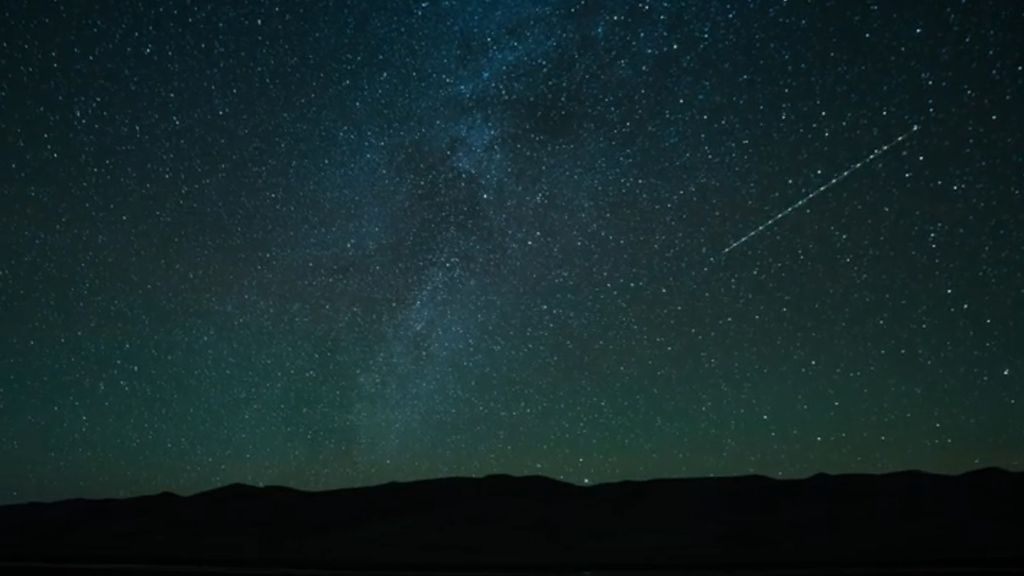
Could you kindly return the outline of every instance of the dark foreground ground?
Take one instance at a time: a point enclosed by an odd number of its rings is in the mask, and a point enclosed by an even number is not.
[[[82,500],[0,507],[0,564],[1,573],[61,574],[82,573],[150,574],[399,574],[430,572],[436,574],[777,574],[1024,574],[1024,474],[988,468],[954,477],[911,472],[882,475],[818,475],[804,480],[774,480],[762,477],[662,480],[581,487],[539,477],[454,478],[312,493],[283,488],[234,485],[187,497],[167,493],[123,500]]]
[[[227,567],[112,565],[107,564],[89,565],[76,564],[60,565],[0,563],[0,570],[5,574],[16,574],[66,576],[72,574],[114,574],[120,576],[186,576],[203,575],[248,576],[352,576],[366,574],[377,576],[562,576],[666,576],[682,574],[697,576],[919,576],[1013,575],[1021,574],[1021,570],[1015,567],[973,566],[945,567],[938,566],[924,567],[820,567],[759,569],[752,567],[723,569],[647,570],[640,569],[611,571],[587,570],[549,572],[540,569],[532,571],[497,571],[453,572],[408,570],[402,571],[358,571],[298,569],[252,569]]]

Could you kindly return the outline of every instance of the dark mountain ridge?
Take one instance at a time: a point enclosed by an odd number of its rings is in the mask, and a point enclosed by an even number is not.
[[[985,469],[954,476],[907,472],[878,475],[816,475],[802,480],[778,480],[760,476],[630,481],[582,487],[538,476],[517,477],[449,478],[316,492],[235,484],[189,496],[167,493],[116,500],[73,500],[0,506],[0,561],[178,563],[326,567],[664,567],[755,565],[932,565],[989,563],[1023,565],[1024,473]]]

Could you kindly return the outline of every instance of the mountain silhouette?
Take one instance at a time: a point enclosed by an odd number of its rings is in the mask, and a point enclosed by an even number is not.
[[[538,476],[439,479],[317,492],[236,484],[185,497],[169,493],[123,499],[18,504],[0,507],[0,561],[91,562],[357,568],[511,568],[792,566],[1023,565],[1024,473],[985,469],[955,476],[922,473],[818,475],[799,480],[778,480],[759,476],[631,481],[582,487]]]

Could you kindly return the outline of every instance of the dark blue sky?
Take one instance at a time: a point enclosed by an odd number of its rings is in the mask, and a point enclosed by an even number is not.
[[[446,475],[538,473],[577,482],[656,477],[755,473],[786,476],[911,468],[953,472],[991,465],[1020,469],[1024,463],[1024,122],[1024,8],[1015,2],[229,2],[10,2],[0,14],[0,501],[195,491],[234,481],[323,488]],[[917,125],[920,129],[725,255],[722,250]]]

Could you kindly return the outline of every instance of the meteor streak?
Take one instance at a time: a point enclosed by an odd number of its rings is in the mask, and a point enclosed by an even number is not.
[[[802,206],[821,193],[832,187],[857,170],[883,154],[889,149],[898,144],[920,128],[914,124],[909,130],[887,144],[875,150],[868,156],[850,167],[791,206],[776,215],[730,245],[721,253],[723,256],[755,236],[779,220]]]

